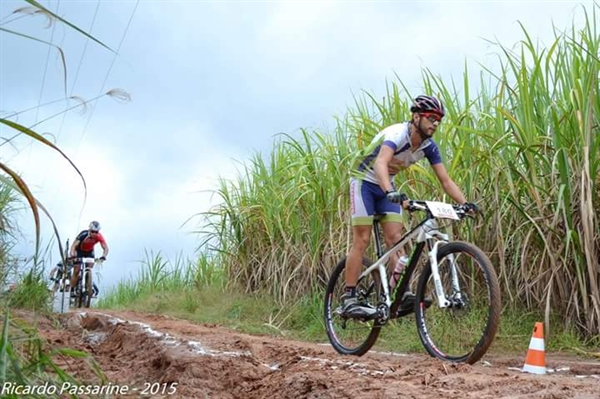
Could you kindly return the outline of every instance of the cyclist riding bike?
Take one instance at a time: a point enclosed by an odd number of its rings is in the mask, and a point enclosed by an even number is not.
[[[100,229],[100,224],[96,221],[92,221],[89,226],[88,230],[81,231],[71,245],[70,252],[71,257],[84,258],[94,258],[94,246],[99,243],[103,250],[103,254],[99,259],[102,261],[106,260],[106,256],[108,255],[109,249],[105,239],[99,231]],[[81,265],[80,263],[75,263],[73,270],[73,275],[71,281],[71,287],[77,287]],[[71,292],[71,296],[76,296],[77,294],[74,289]],[[91,269],[94,265],[93,262],[88,264]]]
[[[477,205],[467,202],[465,197],[454,181],[450,178],[442,161],[441,155],[433,136],[445,114],[444,106],[440,100],[433,96],[421,95],[416,97],[410,109],[412,116],[410,121],[390,125],[378,133],[369,145],[361,152],[350,181],[351,214],[353,234],[353,242],[346,261],[346,287],[343,296],[342,314],[350,316],[368,316],[377,310],[370,307],[362,306],[357,299],[356,287],[361,269],[362,259],[369,244],[374,214],[387,214],[381,221],[386,246],[390,246],[399,241],[403,233],[401,214],[401,204],[406,205],[408,198],[396,190],[393,180],[398,172],[407,168],[424,158],[428,160],[444,191],[457,203],[466,205],[472,213],[477,211]],[[392,257],[389,265],[393,283],[397,282],[407,262],[405,250],[401,249]],[[402,307],[411,306],[415,295],[408,291],[403,294]]]

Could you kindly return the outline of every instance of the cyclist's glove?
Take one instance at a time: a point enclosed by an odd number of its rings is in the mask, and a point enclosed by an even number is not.
[[[386,192],[386,198],[391,202],[395,203],[402,204],[403,202],[408,200],[408,198],[404,193],[400,193],[394,190],[391,190]]]
[[[106,257],[104,256],[102,256],[98,259],[101,261],[106,261]]]
[[[468,202],[467,202],[463,204],[464,209],[468,212],[472,211],[473,213],[477,213],[479,212],[479,208],[476,204]]]

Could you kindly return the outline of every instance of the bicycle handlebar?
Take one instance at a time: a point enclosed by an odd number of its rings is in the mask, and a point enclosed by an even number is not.
[[[427,211],[428,209],[427,205],[425,200],[409,200],[409,204],[406,208],[408,212],[423,211]],[[457,214],[461,219],[465,217],[470,216],[469,211],[465,205],[459,204],[452,204],[453,208]]]
[[[67,257],[67,262],[72,264],[89,263],[100,263],[104,262],[104,260],[100,258],[82,257],[69,257],[68,259]]]

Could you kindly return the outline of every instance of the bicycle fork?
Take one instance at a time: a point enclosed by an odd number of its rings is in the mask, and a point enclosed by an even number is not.
[[[438,304],[440,308],[445,308],[453,306],[453,302],[449,300],[444,291],[439,271],[439,266],[437,258],[439,247],[444,244],[448,243],[446,234],[439,234],[446,237],[441,237],[433,242],[435,239],[428,239],[429,253],[429,257],[431,268],[431,272],[434,283]],[[452,293],[451,298],[460,300],[461,298],[459,281],[458,276],[458,271],[453,254],[449,254],[447,258],[450,268]]]

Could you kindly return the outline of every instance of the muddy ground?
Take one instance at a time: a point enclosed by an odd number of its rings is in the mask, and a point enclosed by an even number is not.
[[[92,311],[85,313],[72,312],[60,315],[60,323],[37,319],[39,331],[52,347],[69,347],[85,350],[91,354],[113,386],[110,397],[187,398],[443,398],[534,398],[539,399],[580,398],[600,398],[600,361],[547,354],[547,367],[552,372],[545,375],[533,375],[520,372],[525,357],[488,356],[475,365],[456,365],[438,361],[426,355],[408,355],[373,351],[360,358],[337,355],[329,345],[300,342],[271,337],[247,335],[215,325],[198,325],[164,316],[127,312]],[[66,370],[86,381],[97,379],[89,362],[59,356],[55,359]]]

